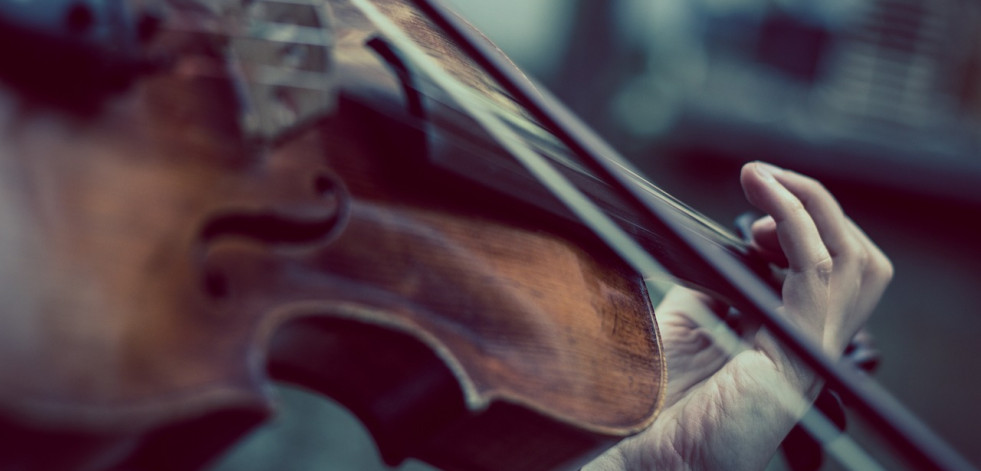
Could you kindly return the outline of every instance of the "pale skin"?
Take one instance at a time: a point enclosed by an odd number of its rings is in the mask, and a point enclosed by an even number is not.
[[[715,345],[705,330],[695,322],[698,313],[707,313],[719,303],[696,291],[674,287],[656,309],[668,365],[669,387],[663,410],[649,429],[611,449],[583,469],[588,471],[639,470],[763,470],[803,411],[798,407],[773,407],[787,397],[804,398],[803,405],[814,399],[822,381],[764,330],[747,339],[747,348],[731,356]],[[755,161],[742,167],[741,182],[748,201],[768,215],[754,223],[752,230],[753,242],[766,256],[788,268],[782,291],[781,313],[835,360],[840,357],[852,337],[868,319],[892,276],[892,265],[878,247],[845,214],[835,199],[819,182],[803,175]]]

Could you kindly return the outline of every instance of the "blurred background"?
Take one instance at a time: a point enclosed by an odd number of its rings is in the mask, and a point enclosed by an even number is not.
[[[454,0],[449,2],[508,53],[519,66],[551,90],[665,190],[723,223],[748,209],[738,185],[738,167],[746,161],[762,159],[815,176],[836,194],[847,212],[892,257],[897,276],[870,325],[884,359],[874,378],[972,463],[981,468],[981,405],[981,311],[981,152],[981,3],[971,0],[499,0]],[[283,413],[218,464],[215,470],[384,470],[371,441],[356,420],[340,408],[296,390],[282,388]],[[872,433],[854,420],[850,427],[857,439],[877,449]],[[431,468],[409,462],[400,469],[417,471]],[[778,458],[770,468],[784,469]]]

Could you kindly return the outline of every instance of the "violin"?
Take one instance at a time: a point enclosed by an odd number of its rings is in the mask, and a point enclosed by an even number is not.
[[[7,302],[0,339],[0,435],[8,445],[0,453],[5,470],[200,469],[273,413],[272,381],[287,382],[336,399],[362,420],[390,464],[414,456],[445,470],[571,470],[620,440],[644,429],[657,417],[669,379],[645,279],[655,267],[751,312],[773,310],[774,271],[742,240],[659,191],[615,159],[599,163],[582,157],[591,145],[569,139],[570,127],[527,105],[548,96],[486,68],[486,61],[503,61],[483,39],[460,41],[458,18],[436,15],[430,2],[336,0],[313,2],[181,0],[124,2],[89,0],[22,9],[4,3],[0,11],[3,44],[24,44],[2,68],[0,240]],[[737,283],[696,256],[702,251],[720,253],[743,274]]]

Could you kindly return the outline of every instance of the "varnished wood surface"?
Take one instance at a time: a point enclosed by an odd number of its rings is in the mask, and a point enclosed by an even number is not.
[[[135,88],[107,103],[96,116],[75,116],[18,100],[16,90],[3,89],[0,149],[0,250],[5,304],[0,339],[0,434],[22,445],[0,452],[0,463],[25,469],[99,468],[122,462],[140,470],[199,467],[270,412],[269,375],[339,396],[367,423],[390,460],[416,454],[448,469],[548,469],[573,462],[649,424],[659,408],[667,380],[653,313],[640,280],[593,240],[564,230],[554,217],[457,182],[419,162],[426,149],[398,139],[414,134],[385,115],[404,111],[400,89],[391,69],[362,44],[373,34],[344,1],[332,2],[337,20],[334,57],[340,84],[338,104],[327,117],[278,148],[246,144],[238,129],[236,92],[227,80],[196,76],[179,67],[139,82]],[[199,36],[172,34],[159,41],[182,57],[206,49]],[[422,20],[395,2],[378,2],[417,31]],[[68,450],[56,456],[38,452],[53,445]]]

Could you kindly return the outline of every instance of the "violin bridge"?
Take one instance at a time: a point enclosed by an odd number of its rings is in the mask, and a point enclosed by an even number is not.
[[[259,0],[250,3],[242,13],[241,30],[231,38],[228,49],[228,62],[241,99],[240,124],[246,137],[266,141],[280,141],[303,125],[330,112],[334,107],[334,86],[331,77],[331,51],[330,16],[326,3]]]
[[[278,143],[297,133],[308,124],[332,112],[336,103],[335,97],[336,81],[332,72],[332,52],[333,42],[330,11],[328,3],[303,0],[259,0],[249,1],[195,0],[192,4],[168,0],[169,6],[182,20],[169,28],[213,39],[214,52],[222,58],[216,64],[213,57],[197,57],[210,65],[196,63],[192,75],[230,79],[239,100],[238,120],[243,136],[250,141]]]

